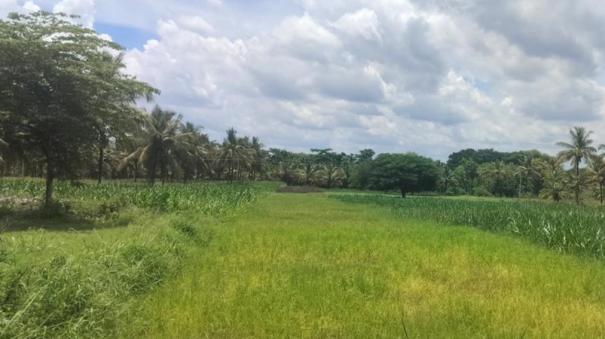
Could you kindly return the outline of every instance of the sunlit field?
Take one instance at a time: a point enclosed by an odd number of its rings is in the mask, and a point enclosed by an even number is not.
[[[73,185],[63,182],[56,187],[61,202],[49,208],[38,208],[34,201],[44,183],[33,180],[2,180],[0,184],[1,195],[4,199],[0,227],[8,231],[0,234],[0,338],[78,337],[100,337],[115,336],[117,325],[129,309],[130,302],[161,285],[163,281],[179,272],[185,259],[194,251],[199,251],[207,246],[214,237],[213,227],[217,222],[242,211],[256,202],[274,184],[202,184],[153,186],[122,183]]]
[[[4,201],[0,224],[5,230],[0,236],[0,338],[76,337],[173,338],[216,337],[547,337],[597,337],[605,332],[605,268],[600,208],[493,199],[470,200],[433,197],[407,198],[350,191],[303,194],[275,194],[276,184],[203,183],[155,185],[112,182],[100,185],[59,183],[56,193],[61,203],[49,210],[30,207],[40,194],[42,182],[34,180],[3,180],[0,187]]]
[[[605,331],[605,293],[602,288],[605,266],[602,261],[558,254],[519,237],[497,234],[463,226],[446,226],[434,221],[392,212],[390,206],[344,202],[340,199],[320,194],[304,195],[274,194],[240,216],[221,226],[212,243],[189,261],[184,271],[142,301],[139,312],[130,314],[121,334],[125,337],[145,336],[150,337],[413,337],[597,337]]]

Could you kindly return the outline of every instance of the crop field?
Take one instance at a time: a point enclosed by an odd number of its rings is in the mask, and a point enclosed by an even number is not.
[[[402,218],[412,218],[426,220],[432,220],[440,224],[473,226],[489,231],[514,234],[529,239],[534,242],[553,249],[559,252],[605,258],[605,209],[597,207],[563,204],[545,203],[537,201],[504,199],[458,199],[427,197],[417,197],[409,199],[399,199],[382,195],[339,195],[338,198],[346,202],[371,204],[383,206],[388,206],[391,210]]]
[[[29,206],[41,195],[41,181],[5,180],[0,183],[2,206],[0,246],[0,338],[116,337],[120,338],[275,337],[396,337],[407,338],[444,337],[510,337],[543,338],[598,337],[605,333],[605,267],[600,209],[526,201],[480,200],[415,197],[404,199],[373,194],[323,192],[307,194],[275,193],[277,185],[269,183],[241,184],[203,183],[155,185],[119,183],[73,185],[60,182],[56,192],[61,204],[45,212]]]

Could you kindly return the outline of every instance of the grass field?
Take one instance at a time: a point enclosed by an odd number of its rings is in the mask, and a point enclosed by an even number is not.
[[[48,209],[38,209],[34,204],[44,184],[38,180],[8,180],[0,182],[0,191],[4,206],[0,210],[0,230],[9,230],[0,234],[0,338],[69,338],[116,337],[118,326],[129,311],[132,303],[148,293],[181,270],[186,258],[209,245],[214,235],[212,225],[252,206],[266,191],[275,189],[274,184],[231,184],[225,183],[154,186],[113,183],[73,186],[68,183],[59,183],[57,193],[61,203]]]
[[[273,194],[276,184],[231,184],[225,183],[154,186],[126,183],[75,186],[60,182],[56,194],[63,203],[43,211],[28,207],[42,191],[41,181],[6,180],[1,182],[0,235],[0,338],[68,338],[120,337],[124,338],[273,337],[390,337],[413,338],[458,337],[591,338],[605,335],[605,275],[603,213],[600,208],[550,204],[531,201],[450,199],[421,197],[402,199],[391,196],[345,191],[310,194]]]
[[[273,194],[242,214],[216,225],[214,239],[207,248],[201,249],[186,262],[184,270],[153,292],[140,299],[135,312],[129,313],[119,332],[124,337],[186,338],[193,337],[432,337],[505,337],[564,338],[601,337],[605,332],[605,265],[599,260],[560,254],[516,236],[491,233],[470,227],[441,225],[430,219],[408,218],[386,206],[346,202],[323,195]]]

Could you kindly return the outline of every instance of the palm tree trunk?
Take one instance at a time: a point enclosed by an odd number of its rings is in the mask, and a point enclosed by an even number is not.
[[[104,156],[104,147],[100,146],[102,147],[99,147],[98,166],[98,171],[97,175],[98,175],[97,179],[97,183],[100,184],[102,183],[103,170]]]
[[[52,203],[53,191],[54,185],[53,187],[55,175],[54,170],[54,166],[51,160],[47,159],[46,181],[45,184],[45,194],[44,203],[45,207],[49,207]]]
[[[576,204],[579,205],[580,203],[580,170],[579,168],[580,162],[581,161],[577,160],[575,162],[576,179],[575,196]]]

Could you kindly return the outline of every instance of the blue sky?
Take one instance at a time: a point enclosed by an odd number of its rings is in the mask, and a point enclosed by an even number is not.
[[[568,129],[575,125],[583,125],[595,131],[598,141],[605,141],[605,105],[605,9],[600,0],[521,0],[499,1],[465,0],[257,0],[184,0],[166,1],[144,0],[0,0],[0,15],[15,11],[27,12],[39,8],[82,15],[81,23],[94,28],[127,48],[125,55],[126,71],[162,90],[155,103],[182,112],[188,120],[203,126],[212,137],[221,138],[227,128],[234,126],[243,134],[259,136],[267,146],[302,150],[327,147],[350,152],[369,147],[384,152],[413,151],[444,160],[449,153],[465,147],[488,147],[502,150],[535,149],[554,152],[556,142],[566,138]]]
[[[149,30],[132,27],[109,24],[101,22],[94,22],[94,28],[97,32],[110,35],[115,42],[128,49],[142,48],[149,39],[157,39],[157,35],[153,30]]]

